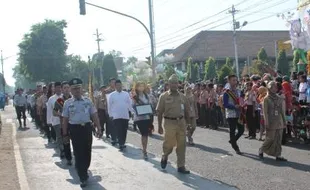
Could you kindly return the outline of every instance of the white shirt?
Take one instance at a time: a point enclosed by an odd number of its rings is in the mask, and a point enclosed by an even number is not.
[[[302,82],[304,83],[300,83],[299,86],[299,101],[301,101],[302,99],[302,101],[306,100],[306,96],[307,84],[306,82]]]
[[[133,111],[132,106],[132,102],[129,93],[124,91],[118,92],[119,91],[115,91],[110,94],[109,93],[108,106],[108,115],[114,119],[129,119],[129,111]]]
[[[62,97],[62,95],[60,95],[54,94],[54,95],[50,97],[47,103],[47,124],[51,124],[53,126],[60,125],[60,118],[53,115],[54,105],[55,107],[55,102],[56,102],[58,98]]]

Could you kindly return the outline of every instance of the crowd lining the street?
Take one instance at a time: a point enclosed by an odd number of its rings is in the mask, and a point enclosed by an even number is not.
[[[197,126],[216,130],[220,127],[229,127],[230,131],[229,142],[237,154],[242,154],[237,142],[247,128],[248,133],[245,138],[252,140],[257,139],[264,142],[258,152],[258,156],[263,159],[265,153],[275,157],[277,161],[287,161],[281,155],[281,145],[286,143],[289,138],[297,138],[308,144],[310,120],[308,113],[310,98],[310,81],[304,73],[292,73],[292,77],[282,76],[273,77],[269,74],[245,76],[239,81],[235,75],[227,76],[225,85],[218,84],[214,81],[192,83],[179,81],[176,75],[172,75],[162,89],[156,89],[143,82],[138,82],[129,90],[123,90],[121,81],[116,79],[110,79],[108,86],[101,86],[99,92],[95,96],[93,102],[88,98],[82,96],[81,79],[73,79],[69,81],[51,83],[47,86],[37,85],[36,90],[30,90],[24,94],[22,89],[18,89],[13,98],[20,129],[26,128],[26,110],[41,133],[48,139],[48,143],[56,142],[61,159],[66,159],[68,165],[72,165],[70,139],[72,140],[76,167],[81,180],[81,186],[85,186],[88,178],[87,171],[90,161],[92,134],[98,138],[110,139],[112,146],[119,145],[120,152],[126,149],[126,139],[129,119],[133,119],[133,129],[141,134],[141,144],[143,159],[148,160],[147,152],[148,136],[154,132],[154,118],[158,118],[158,133],[163,134],[165,128],[161,166],[165,169],[169,155],[176,146],[178,172],[185,174],[191,173],[185,168],[185,151],[186,143],[190,146],[195,146],[193,135]],[[145,114],[138,114],[137,107],[150,104],[152,111]],[[84,102],[81,114],[77,103],[81,98]],[[86,120],[77,123],[73,118],[78,115]],[[82,132],[85,128],[89,128],[91,137],[87,131]],[[76,138],[87,144],[77,143]],[[155,92],[159,90],[161,95],[157,96]]]

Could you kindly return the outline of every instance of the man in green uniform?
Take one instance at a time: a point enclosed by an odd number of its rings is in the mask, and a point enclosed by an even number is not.
[[[185,174],[191,173],[185,167],[185,162],[186,140],[186,124],[185,119],[189,124],[190,108],[189,103],[186,97],[182,93],[178,92],[178,78],[174,73],[169,79],[169,84],[170,90],[165,92],[160,96],[159,101],[156,108],[158,116],[158,130],[159,134],[163,134],[162,121],[163,117],[165,120],[164,124],[165,132],[163,146],[163,153],[161,161],[161,166],[164,170],[166,168],[168,157],[172,151],[175,145],[176,145],[177,162],[178,172]]]

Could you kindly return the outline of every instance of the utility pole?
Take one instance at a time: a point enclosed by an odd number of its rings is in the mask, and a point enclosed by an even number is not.
[[[154,0],[149,0],[149,15],[150,29],[151,51],[151,58],[152,74],[154,81],[155,79],[156,74],[155,71],[156,63],[155,56],[156,52],[155,47],[155,37],[154,22],[153,1]]]
[[[101,52],[100,47],[100,42],[104,40],[99,37],[102,35],[102,34],[98,32],[98,29],[96,29],[96,34],[93,34],[96,36],[97,46],[98,52],[98,56],[99,56]],[[102,86],[103,83],[103,75],[102,70],[103,58],[102,58],[101,62],[102,61],[99,67],[100,69],[100,82]]]
[[[236,72],[236,74],[239,80],[240,77],[239,72],[239,71],[238,54],[236,34],[236,29],[240,28],[240,23],[235,20],[235,14],[239,11],[235,9],[234,5],[232,5],[232,9],[230,10],[229,11],[230,14],[232,14],[233,22],[233,39],[235,55]]]
[[[2,78],[3,84],[2,83],[3,87],[3,92],[5,95],[5,84],[4,71],[4,66],[3,68],[4,63],[3,54],[1,49],[1,63],[3,79]]]

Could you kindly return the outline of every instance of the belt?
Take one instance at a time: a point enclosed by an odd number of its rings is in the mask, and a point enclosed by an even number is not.
[[[168,117],[164,117],[165,119],[172,120],[180,120],[184,117],[182,116],[176,118]]]
[[[74,124],[68,123],[71,125],[81,126],[84,127],[91,124],[90,122],[85,122],[87,123]]]

